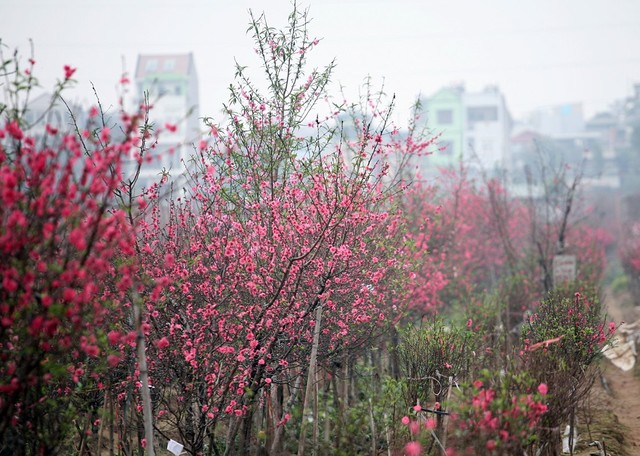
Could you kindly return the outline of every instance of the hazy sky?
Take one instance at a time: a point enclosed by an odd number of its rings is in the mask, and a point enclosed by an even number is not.
[[[367,74],[377,83],[384,79],[387,92],[396,92],[401,119],[417,94],[430,95],[443,86],[464,81],[468,90],[478,90],[495,83],[505,94],[509,108],[516,117],[532,109],[565,102],[583,102],[587,113],[605,108],[615,99],[630,95],[634,82],[640,82],[640,0],[311,0],[299,1],[299,6],[310,6],[311,34],[323,39],[313,55],[313,62],[325,63],[336,57],[337,63],[334,80],[347,87],[347,94],[354,94]],[[119,78],[123,65],[132,74],[138,53],[193,52],[200,82],[200,114],[217,116],[221,103],[227,100],[226,90],[234,75],[234,56],[242,65],[258,66],[251,39],[246,33],[249,20],[248,9],[265,13],[273,26],[283,24],[292,7],[289,0],[258,1],[240,0],[0,0],[0,36],[5,46],[18,47],[27,58],[29,37],[34,40],[38,72],[44,86],[48,86],[61,75],[64,63],[79,67],[75,77],[81,82],[73,95],[78,101],[91,102],[90,80],[104,100],[113,100],[115,83]]]

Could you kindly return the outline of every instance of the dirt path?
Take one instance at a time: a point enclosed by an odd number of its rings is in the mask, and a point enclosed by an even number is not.
[[[627,446],[628,454],[640,456],[640,367],[637,362],[633,370],[625,372],[612,365],[609,361],[605,360],[603,364],[604,376],[614,396],[609,396],[607,401],[610,405],[610,410],[615,413],[620,423],[627,428],[624,433]],[[629,305],[624,305],[626,297],[616,297],[608,296],[606,300],[608,314],[619,324],[621,321],[632,322],[640,318],[640,310]]]
[[[616,415],[620,423],[626,427],[625,438],[628,448],[629,454],[640,456],[640,378],[632,371],[624,372],[608,363],[605,372],[605,377],[613,394],[611,401],[611,409]]]

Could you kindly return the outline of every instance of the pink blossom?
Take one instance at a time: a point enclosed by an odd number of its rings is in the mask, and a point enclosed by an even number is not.
[[[158,340],[156,344],[157,348],[161,350],[167,348],[170,344],[166,336]]]
[[[422,453],[423,449],[420,443],[416,441],[411,441],[406,444],[404,448],[404,454],[407,456],[420,456]]]
[[[112,354],[107,357],[107,361],[110,367],[114,367],[118,365],[121,359],[118,355],[117,355]]]
[[[424,425],[425,429],[430,430],[432,430],[436,428],[436,420],[433,418],[429,418],[425,421]]]
[[[403,416],[401,420],[402,424],[407,425],[409,424],[411,420],[410,419],[408,416]]]
[[[166,253],[164,258],[165,264],[166,267],[171,268],[175,265],[175,258],[173,254],[171,253]]]
[[[107,127],[103,127],[101,131],[100,136],[101,141],[106,143],[107,142],[110,140],[110,129]]]
[[[546,384],[545,383],[541,383],[538,387],[537,389],[540,394],[545,395],[547,394],[548,390],[548,388]]]

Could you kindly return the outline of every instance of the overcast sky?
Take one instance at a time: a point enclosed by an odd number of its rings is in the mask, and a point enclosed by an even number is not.
[[[384,79],[387,92],[396,92],[401,119],[405,117],[411,102],[419,93],[428,95],[451,83],[464,82],[468,91],[480,90],[487,85],[498,85],[505,95],[512,114],[517,117],[532,109],[567,102],[583,102],[588,115],[607,107],[613,100],[630,95],[634,82],[640,82],[640,0],[308,0],[299,2],[299,6],[310,7],[311,34],[323,39],[312,60],[321,64],[337,59],[334,81],[347,87],[347,94],[354,94],[368,74],[378,83]],[[34,39],[37,74],[46,87],[61,75],[65,63],[77,67],[78,88],[73,95],[77,101],[91,102],[90,81],[94,83],[102,99],[114,100],[114,87],[124,67],[132,74],[138,53],[194,53],[200,84],[200,114],[217,116],[222,102],[227,100],[226,89],[234,76],[234,58],[244,65],[258,66],[251,39],[246,33],[249,20],[248,10],[264,11],[272,25],[282,25],[291,9],[290,0],[255,1],[241,0],[0,0],[0,36],[5,46],[17,48],[28,58],[28,38]]]

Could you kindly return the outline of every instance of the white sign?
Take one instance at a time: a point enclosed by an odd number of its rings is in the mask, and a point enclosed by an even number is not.
[[[167,448],[167,450],[174,454],[174,455],[179,456],[181,453],[184,447],[183,445],[171,439],[168,443]]]
[[[555,285],[566,282],[574,281],[576,276],[576,255],[556,255],[553,260],[553,281]]]

